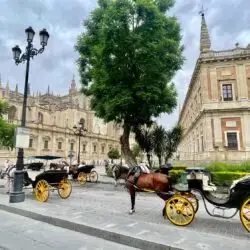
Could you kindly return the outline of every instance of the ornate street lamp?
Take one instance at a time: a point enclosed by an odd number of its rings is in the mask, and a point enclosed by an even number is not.
[[[79,136],[79,140],[78,155],[78,166],[80,163],[80,150],[81,140],[81,136],[85,135],[84,134],[85,131],[86,133],[87,129],[83,126],[85,125],[83,120],[79,120],[81,121],[79,122],[77,127],[76,124],[73,128],[74,130],[74,134],[78,136]]]
[[[28,87],[29,71],[30,59],[39,54],[43,53],[44,50],[49,38],[49,34],[45,29],[41,30],[39,34],[40,38],[40,43],[42,47],[38,50],[34,48],[32,43],[35,33],[35,31],[30,27],[25,30],[28,44],[24,53],[21,56],[21,49],[17,46],[13,47],[12,50],[13,54],[13,58],[16,64],[23,63],[26,61],[26,68],[25,81],[24,92],[23,107],[22,112],[21,127],[25,127],[26,123],[26,111],[27,103]],[[10,194],[9,202],[12,203],[23,202],[25,198],[24,192],[22,191],[23,183],[23,168],[24,166],[23,161],[24,153],[23,148],[19,148],[18,153],[16,165],[16,169],[14,179],[13,190]]]

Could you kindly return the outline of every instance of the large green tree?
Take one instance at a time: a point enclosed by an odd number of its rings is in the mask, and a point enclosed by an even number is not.
[[[78,66],[84,93],[91,96],[91,106],[98,117],[103,118],[106,122],[113,121],[123,124],[123,134],[121,138],[122,150],[127,163],[132,166],[135,162],[129,144],[129,135],[133,127],[149,123],[152,117],[156,117],[163,112],[170,113],[176,105],[176,98],[177,94],[174,84],[170,82],[177,70],[181,68],[183,61],[180,30],[180,25],[176,18],[168,16],[167,12],[174,4],[174,0],[98,0],[98,6],[85,22],[84,32],[80,35],[76,44],[76,49],[79,53]]]

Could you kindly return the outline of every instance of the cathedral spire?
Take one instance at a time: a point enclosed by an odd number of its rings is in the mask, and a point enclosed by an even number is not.
[[[18,94],[18,84],[16,84],[15,89],[15,93]]]
[[[203,7],[202,5],[202,10],[198,13],[201,14],[202,19],[201,22],[201,28],[200,45],[200,53],[209,51],[211,47],[211,43],[207,26],[205,18],[205,11]]]
[[[77,91],[75,80],[75,75],[73,75],[73,78],[70,85],[69,92],[71,94],[78,92]]]
[[[47,95],[50,95],[50,86],[48,85]]]

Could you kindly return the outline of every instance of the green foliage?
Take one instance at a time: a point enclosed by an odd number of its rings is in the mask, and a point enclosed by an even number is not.
[[[187,166],[183,165],[175,165],[174,167],[173,165],[173,170],[184,170],[188,167]]]
[[[158,126],[158,125],[154,127],[153,132],[153,150],[156,155],[157,155],[159,162],[159,166],[163,165],[162,164],[161,159],[164,154],[165,150],[166,136],[166,131],[162,126]]]
[[[13,149],[14,147],[14,139],[15,129],[15,125],[9,124],[4,120],[1,117],[0,119],[0,146],[8,147],[9,148]]]
[[[112,170],[112,168],[108,168],[106,171],[107,176],[109,177],[113,177]]]
[[[98,117],[103,118],[106,122],[113,121],[124,124],[124,135],[122,143],[123,148],[130,148],[124,146],[128,139],[130,130],[133,126],[142,125],[149,123],[152,117],[158,117],[162,112],[170,113],[176,106],[176,101],[177,93],[174,85],[171,81],[175,74],[182,66],[184,59],[182,55],[183,49],[181,42],[180,24],[175,17],[169,17],[165,12],[174,4],[174,0],[139,0],[135,1],[127,0],[98,0],[99,6],[92,13],[90,17],[85,23],[85,31],[79,36],[75,47],[79,55],[78,64],[82,85],[82,89],[84,93],[91,96],[91,106]]]
[[[182,178],[184,173],[186,172],[182,170],[172,170],[169,172],[172,184],[182,183],[183,182]]]
[[[222,186],[230,186],[234,180],[241,178],[247,175],[249,175],[249,173],[243,172],[213,172],[211,173],[212,177],[212,181],[215,185]]]
[[[140,157],[141,151],[141,149],[139,145],[138,144],[134,144],[132,148],[132,153],[134,158]]]
[[[168,159],[170,159],[171,158],[173,154],[176,150],[180,142],[182,137],[183,131],[182,127],[180,125],[176,125],[172,130],[166,132],[166,136],[165,155],[165,163],[167,163]]]
[[[8,112],[8,107],[9,109],[8,104],[5,100],[0,100],[0,118],[2,118],[2,116]]]
[[[14,147],[14,142],[15,126],[11,124],[8,124],[8,122],[2,119],[3,115],[7,113],[9,108],[8,103],[4,100],[0,100],[0,146],[8,147],[9,148],[13,149]]]
[[[231,172],[250,172],[250,162],[246,162],[248,161],[242,163],[236,164],[229,163],[217,162],[207,165],[203,166],[208,169],[210,170],[208,171],[217,172],[222,172],[226,171]]]
[[[119,150],[115,148],[111,148],[107,155],[108,155],[109,158],[113,160],[114,159],[119,159],[120,157]]]
[[[147,156],[148,163],[151,168],[151,154],[154,148],[154,136],[153,131],[151,127],[144,125],[146,126],[138,126],[134,128],[135,135],[135,139],[139,145],[142,151],[146,152]]]

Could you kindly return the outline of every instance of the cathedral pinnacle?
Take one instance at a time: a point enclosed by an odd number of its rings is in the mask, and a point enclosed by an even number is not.
[[[198,13],[201,14],[202,20],[201,24],[201,28],[200,45],[200,50],[201,54],[203,52],[209,51],[211,47],[211,43],[207,26],[205,18],[205,11],[202,5],[202,10]]]
[[[2,87],[1,78],[1,73],[0,76],[0,89]]]
[[[18,84],[16,84],[15,91],[16,94],[18,94]]]
[[[70,85],[69,92],[71,94],[76,93],[77,92],[75,80],[75,75],[73,75],[73,78]]]

